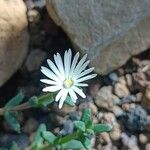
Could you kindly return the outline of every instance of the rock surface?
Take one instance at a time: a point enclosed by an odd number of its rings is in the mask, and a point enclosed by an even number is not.
[[[149,35],[150,37],[150,8],[149,10],[150,2],[147,0],[134,0],[130,1],[130,0],[125,1],[115,0],[110,1],[108,0],[97,0],[93,1],[89,0],[84,1],[76,0],[77,1],[71,0],[66,1],[56,0],[47,0],[47,7],[49,14],[56,23],[57,25],[61,26],[68,35],[73,43],[75,48],[83,53],[87,53],[89,57],[92,61],[92,66],[95,66],[98,73],[103,74],[107,73],[117,68],[125,63],[131,56],[139,53],[149,48],[150,46]]]
[[[1,86],[9,79],[11,75],[17,71],[17,70],[21,65],[27,53],[28,47],[28,42],[29,36],[27,32],[27,25],[26,8],[24,2],[21,0],[12,0],[14,1],[8,0],[1,0],[0,3],[0,86]]]

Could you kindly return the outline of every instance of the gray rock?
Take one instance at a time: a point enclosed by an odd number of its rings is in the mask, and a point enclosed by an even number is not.
[[[119,101],[119,98],[112,93],[112,87],[110,86],[105,86],[101,88],[97,94],[96,99],[95,97],[95,102],[98,107],[103,108],[110,110],[115,104],[119,103],[120,99]]]
[[[150,37],[150,8],[150,0],[129,0],[125,1],[115,0],[85,0],[68,0],[64,1],[60,0],[47,0],[47,7],[49,14],[56,23],[57,25],[61,26],[68,35],[73,43],[76,50],[79,50],[83,53],[87,53],[89,57],[92,61],[91,65],[96,67],[96,71],[101,74],[109,72],[117,68],[125,63],[131,56],[139,53],[149,48],[150,46],[149,35]]]
[[[21,0],[15,0],[11,1],[1,0],[0,3],[0,87],[10,78],[12,74],[16,72],[17,70],[22,64],[27,53],[28,47],[28,42],[29,36],[27,32],[27,24],[28,26],[26,12],[27,10],[23,1]]]

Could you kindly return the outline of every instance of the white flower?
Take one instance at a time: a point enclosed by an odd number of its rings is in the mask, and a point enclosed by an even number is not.
[[[78,52],[72,59],[72,53],[70,49],[67,51],[65,51],[64,57],[64,61],[62,61],[62,59],[59,53],[57,53],[54,57],[55,64],[50,60],[48,58],[47,62],[50,68],[50,69],[47,68],[42,66],[40,71],[50,79],[41,79],[40,81],[44,83],[51,85],[46,87],[43,90],[43,92],[54,92],[59,91],[55,98],[56,103],[58,100],[59,102],[59,108],[62,108],[62,106],[68,94],[71,98],[74,103],[76,103],[77,97],[76,93],[77,94],[79,95],[83,98],[87,97],[79,87],[85,87],[89,85],[83,82],[90,79],[94,78],[98,74],[88,74],[91,73],[94,69],[94,67],[85,70],[90,61],[86,61],[87,55],[84,55],[82,59],[78,62],[79,54]]]

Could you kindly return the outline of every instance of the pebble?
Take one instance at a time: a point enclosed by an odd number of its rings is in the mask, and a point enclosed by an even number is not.
[[[104,108],[108,110],[110,110],[115,104],[119,103],[120,99],[112,93],[112,86],[105,86],[101,88],[98,92],[96,98],[95,96],[95,101],[96,105],[100,108]]]
[[[146,144],[148,141],[148,137],[145,135],[141,133],[140,135],[139,133],[139,142],[142,144]]]
[[[40,20],[40,14],[36,9],[32,9],[28,11],[27,12],[28,19],[30,23],[38,23]]]
[[[117,117],[123,114],[123,111],[119,106],[115,105],[114,107],[113,105],[112,111],[115,115]]]
[[[111,143],[111,140],[109,134],[110,133],[104,132],[100,134],[99,137],[100,143]]]
[[[114,92],[118,97],[122,98],[128,96],[130,93],[126,85],[119,82],[120,83],[115,84],[114,88]]]
[[[148,85],[145,90],[142,98],[142,105],[147,108],[150,108],[150,85]]]
[[[132,148],[137,147],[137,140],[136,136],[132,135],[129,137],[126,133],[122,133],[121,136],[121,138],[123,145],[130,149],[134,149]]]
[[[33,118],[29,118],[25,123],[25,125],[23,127],[23,132],[30,134],[34,131],[35,131],[38,126],[38,124],[37,120],[36,120]]]
[[[147,143],[145,146],[145,150],[150,150],[150,143]]]
[[[100,86],[100,83],[99,83],[95,81],[93,81],[93,82],[89,84],[88,88],[88,92],[90,96],[94,98],[99,90]]]
[[[120,125],[116,123],[117,124],[113,125],[113,128],[111,132],[110,130],[110,138],[114,141],[116,141],[120,139],[121,137],[121,132]]]

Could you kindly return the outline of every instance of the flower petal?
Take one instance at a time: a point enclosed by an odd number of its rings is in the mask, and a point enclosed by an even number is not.
[[[47,59],[47,62],[49,66],[56,75],[61,79],[62,79],[62,74],[61,76],[60,72],[54,63],[49,59]]]
[[[74,70],[74,72],[77,72],[81,66],[82,66],[85,61],[87,57],[87,54],[85,54],[82,59],[81,59],[77,65]]]
[[[58,81],[59,79],[52,71],[47,68],[42,66],[41,68],[41,72],[49,78],[53,80]]]
[[[70,49],[67,51],[69,52],[65,51],[64,58],[64,63],[65,73],[66,77],[68,77],[70,69],[71,63],[71,61],[72,53]]]
[[[63,94],[64,90],[65,89],[61,89],[56,96],[55,99],[56,102],[59,101]]]
[[[80,73],[78,77],[77,75],[77,79],[90,73],[94,70],[94,67],[87,69]]]
[[[83,87],[87,87],[89,85],[85,83],[76,83],[75,86]]]
[[[70,89],[69,92],[69,94],[73,102],[76,103],[77,97],[76,92],[75,94],[74,90]]]
[[[59,84],[57,82],[52,80],[46,79],[41,79],[40,81],[44,83],[54,85]]]
[[[59,53],[56,54],[58,55],[54,55],[54,59],[58,69],[60,72],[64,80],[65,78],[64,68],[63,64],[62,59]]]
[[[54,86],[50,86],[43,88],[43,90],[41,91],[46,92],[55,92],[61,89],[61,86],[56,86],[58,85]]]
[[[68,92],[68,90],[64,90],[63,93],[63,94],[59,102],[59,109],[61,109],[63,104],[66,99]]]
[[[70,71],[70,75],[71,77],[76,66],[79,56],[79,52],[77,53],[76,54],[73,59]]]
[[[73,86],[72,89],[83,98],[87,97],[86,96],[83,92],[82,90],[75,86]]]
[[[80,78],[75,81],[79,83],[80,82],[81,82],[91,79],[97,76],[97,74],[91,74]]]

